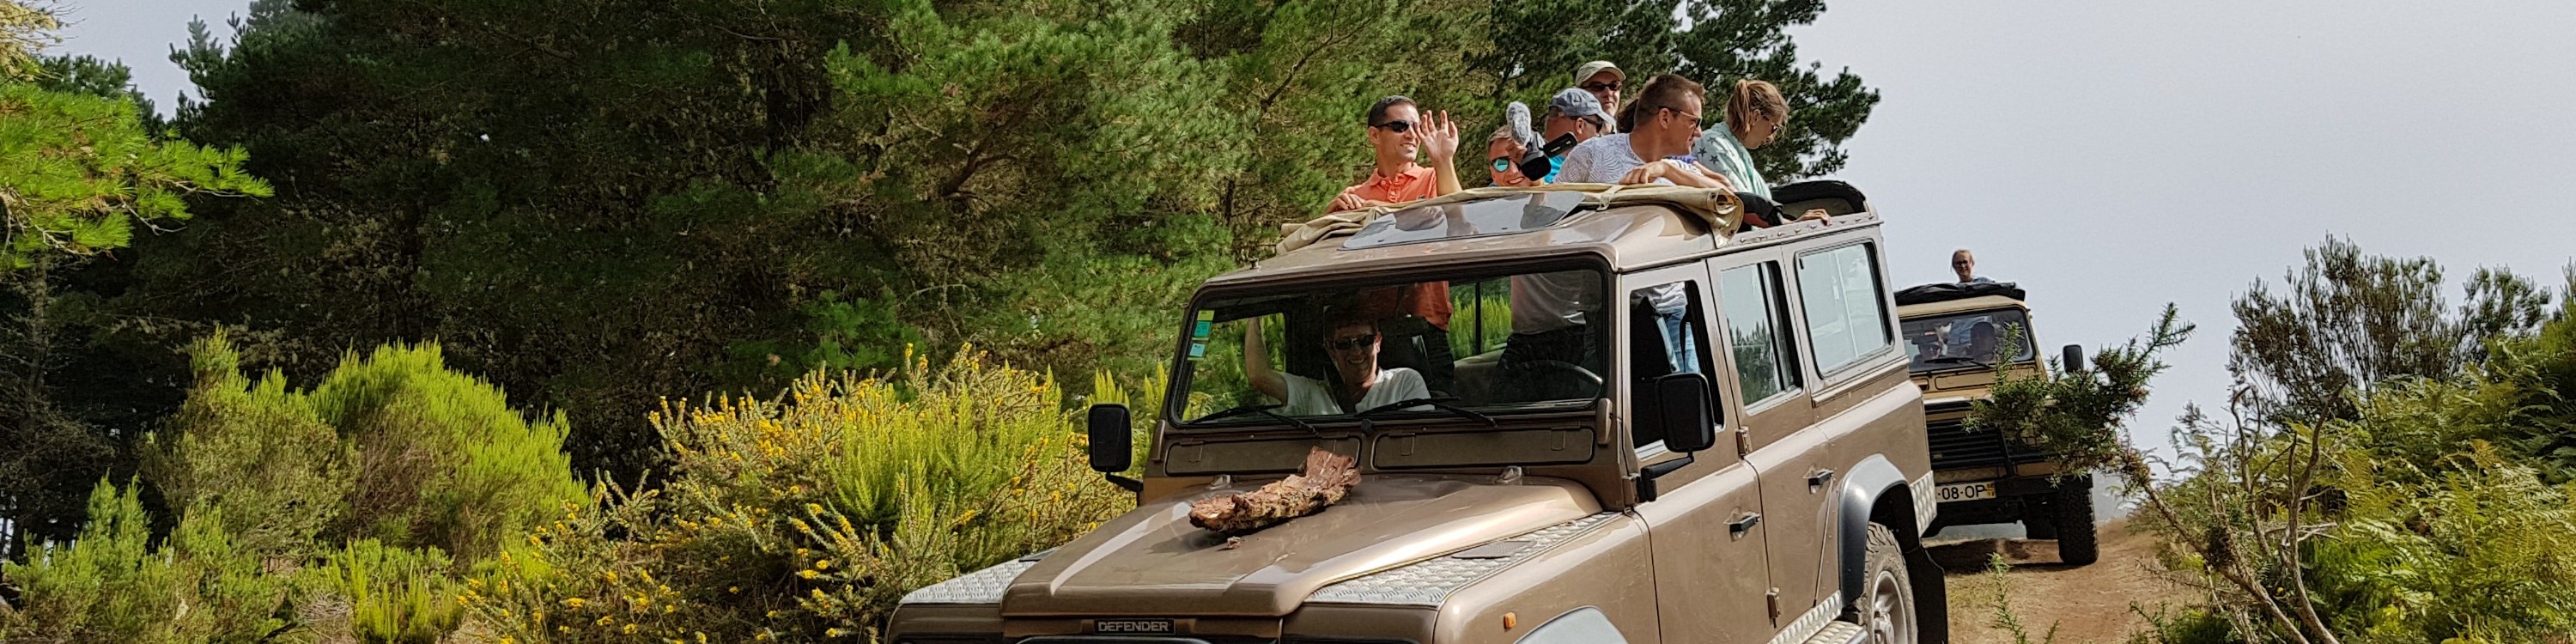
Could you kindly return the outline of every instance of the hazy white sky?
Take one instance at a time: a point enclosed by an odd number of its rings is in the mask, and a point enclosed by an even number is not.
[[[2223,405],[2229,301],[2258,277],[2274,281],[2301,261],[2300,250],[2332,234],[2350,237],[2370,253],[2434,257],[2449,268],[2454,284],[2477,266],[2505,266],[2552,284],[2576,250],[2576,213],[2560,212],[2576,161],[2576,41],[2563,34],[2576,20],[2576,4],[2197,0],[2155,3],[2009,2],[1842,2],[1795,35],[1803,57],[1860,74],[1884,99],[1849,147],[1853,160],[1840,177],[1865,190],[1889,221],[1885,234],[1899,283],[1947,279],[1947,252],[1974,247],[1984,273],[2028,287],[2043,348],[2076,342],[2093,348],[2141,334],[2164,303],[2174,302],[2202,331],[2176,355],[2140,423],[2141,437],[2157,444],[2185,401]]]
[[[2030,288],[2041,344],[2098,347],[2140,334],[2168,301],[2203,328],[2180,352],[2139,426],[2154,444],[2185,401],[2222,402],[2229,299],[2257,278],[2276,279],[2328,234],[2348,236],[2372,253],[2437,257],[2457,280],[2478,265],[2506,266],[2556,285],[2558,268],[2576,257],[2576,213],[2558,212],[2576,157],[2576,42],[2563,32],[2576,22],[2576,2],[2187,1],[2154,3],[2010,2],[1836,2],[1817,24],[1793,32],[1805,58],[1862,75],[1885,99],[1849,147],[1853,161],[1840,176],[1867,192],[1886,217],[1893,272],[1902,284],[1947,279],[1946,254],[1955,247],[1974,247],[1986,274]],[[65,50],[122,59],[135,68],[137,81],[166,112],[187,80],[165,57],[195,15],[224,33],[223,18],[246,7],[246,0],[72,0]]]

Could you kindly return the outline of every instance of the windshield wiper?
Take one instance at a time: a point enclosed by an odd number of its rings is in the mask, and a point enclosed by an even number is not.
[[[1186,426],[1193,426],[1216,420],[1246,415],[1258,415],[1282,422],[1316,435],[1320,436],[1320,431],[1310,424],[1296,418],[1273,411],[1283,406],[1278,404],[1264,405],[1241,405],[1182,422]]]
[[[1498,427],[1498,423],[1489,416],[1452,404],[1459,399],[1455,397],[1437,397],[1433,398],[1419,398],[1399,401],[1378,406],[1354,414],[1355,418],[1365,419],[1382,412],[1426,406],[1469,419],[1482,422],[1491,428]]]
[[[1927,364],[1956,364],[1963,363],[1970,364],[1987,369],[1993,369],[1992,365],[1969,357],[1961,356],[1941,356],[1923,360]]]

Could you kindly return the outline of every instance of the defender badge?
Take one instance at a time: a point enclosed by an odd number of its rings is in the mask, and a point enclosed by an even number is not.
[[[1097,634],[1170,634],[1174,632],[1173,621],[1169,619],[1124,619],[1122,620],[1096,620],[1093,625],[1093,632]]]

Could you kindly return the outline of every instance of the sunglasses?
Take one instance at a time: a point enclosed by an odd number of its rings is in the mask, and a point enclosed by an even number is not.
[[[1350,351],[1371,346],[1377,341],[1377,334],[1371,333],[1327,342],[1327,346],[1336,351]]]
[[[1374,125],[1370,127],[1383,128],[1391,132],[1400,134],[1405,133],[1413,127],[1413,122],[1402,120],[1392,120],[1387,122]]]
[[[1621,87],[1615,83],[1587,83],[1577,86],[1588,92],[1598,93],[1603,92],[1617,92]]]
[[[1515,162],[1509,157],[1496,157],[1492,159],[1491,170],[1496,173],[1508,172],[1515,168]]]

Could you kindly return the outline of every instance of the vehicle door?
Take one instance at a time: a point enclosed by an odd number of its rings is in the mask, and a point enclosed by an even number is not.
[[[1828,566],[1836,565],[1833,523],[1835,491],[1827,433],[1809,430],[1817,418],[1810,393],[1812,378],[1797,341],[1791,301],[1795,254],[1778,249],[1721,258],[1713,266],[1732,366],[1738,377],[1736,395],[1744,403],[1736,439],[1747,461],[1758,473],[1772,534],[1768,554],[1779,622],[1784,628],[1829,617],[1840,608]]]
[[[1656,497],[1637,506],[1636,511],[1649,527],[1660,621],[1665,641],[1766,643],[1778,629],[1768,616],[1769,570],[1761,493],[1756,472],[1722,439],[1717,447],[1692,455],[1693,464],[1652,482]],[[1616,339],[1623,395],[1622,416],[1629,420],[1631,446],[1640,465],[1651,465],[1685,457],[1666,448],[1663,438],[1671,429],[1654,426],[1648,415],[1636,412],[1654,406],[1652,381],[1664,375],[1686,371],[1719,376],[1710,334],[1713,305],[1704,264],[1695,263],[1622,277],[1622,296],[1611,301],[1619,308],[1611,318],[1621,320]],[[1723,378],[1712,378],[1721,435],[1726,431],[1728,391]]]

